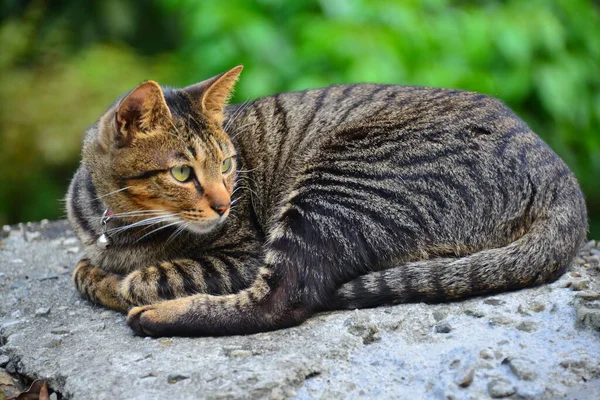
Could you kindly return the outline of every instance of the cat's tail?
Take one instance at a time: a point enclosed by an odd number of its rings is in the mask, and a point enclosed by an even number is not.
[[[534,286],[553,281],[562,275],[570,264],[584,241],[587,231],[587,214],[583,197],[575,183],[576,196],[570,189],[550,195],[545,204],[546,211],[537,215],[530,228],[523,236],[504,247],[488,249],[459,258],[438,258],[409,262],[381,271],[369,273],[342,285],[325,306],[326,309],[348,309],[372,307],[380,305],[422,301],[427,302],[440,302],[488,293],[506,291]]]

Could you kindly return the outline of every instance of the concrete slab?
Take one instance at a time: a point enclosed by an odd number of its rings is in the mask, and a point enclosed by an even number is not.
[[[410,304],[366,310],[319,314],[297,328],[253,335],[216,338],[173,338],[151,339],[135,337],[125,324],[125,316],[101,308],[79,299],[70,281],[70,272],[81,254],[79,244],[64,221],[46,222],[4,229],[0,250],[0,357],[4,356],[6,370],[31,379],[45,379],[61,399],[231,399],[235,398],[420,399],[471,399],[504,397],[534,399],[565,398],[569,399],[600,398],[600,249],[595,242],[590,242],[567,274],[551,285],[499,295],[440,305]]]

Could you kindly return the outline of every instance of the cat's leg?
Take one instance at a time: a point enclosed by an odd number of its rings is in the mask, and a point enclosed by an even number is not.
[[[253,284],[247,289],[233,295],[215,296],[200,294],[134,308],[129,312],[128,323],[138,335],[162,336],[167,335],[209,335],[244,334],[282,328],[299,324],[325,303],[340,284],[365,272],[363,267],[381,251],[376,242],[368,243],[362,232],[367,230],[370,222],[367,218],[357,219],[346,213],[350,221],[341,216],[336,223],[317,214],[322,210],[308,199],[299,210],[300,199],[295,203],[283,208],[269,235],[263,264]],[[353,224],[356,228],[338,235],[338,229]]]
[[[119,291],[121,282],[123,277],[120,275],[108,272],[100,268],[91,265],[89,259],[81,259],[77,264],[72,274],[72,280],[82,297],[90,301],[121,312],[126,312],[132,305],[128,304],[121,296]]]
[[[134,306],[144,305],[206,291],[208,287],[202,275],[200,266],[196,261],[188,260],[165,261],[156,265],[136,270],[124,276],[108,272],[98,267],[92,266],[87,259],[81,259],[72,274],[73,281],[78,291],[87,299],[113,309],[124,312]]]

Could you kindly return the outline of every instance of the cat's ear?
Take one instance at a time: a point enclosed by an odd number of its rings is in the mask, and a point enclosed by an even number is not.
[[[230,99],[233,91],[233,88],[244,66],[239,65],[221,74],[199,83],[184,88],[184,91],[198,104],[201,109],[202,113],[215,120],[219,123],[223,123],[223,110]]]
[[[112,137],[106,137],[104,142],[106,143],[106,139],[111,140],[117,144],[122,146],[130,143],[136,135],[153,130],[160,124],[164,124],[166,120],[171,119],[171,114],[167,105],[161,88],[155,81],[146,81],[130,92],[119,104],[115,113],[114,126]]]

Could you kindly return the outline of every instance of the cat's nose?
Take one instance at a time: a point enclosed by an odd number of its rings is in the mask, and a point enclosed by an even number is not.
[[[223,204],[211,204],[211,206],[210,206],[215,212],[221,216],[230,208],[231,204],[230,201],[229,203]]]

